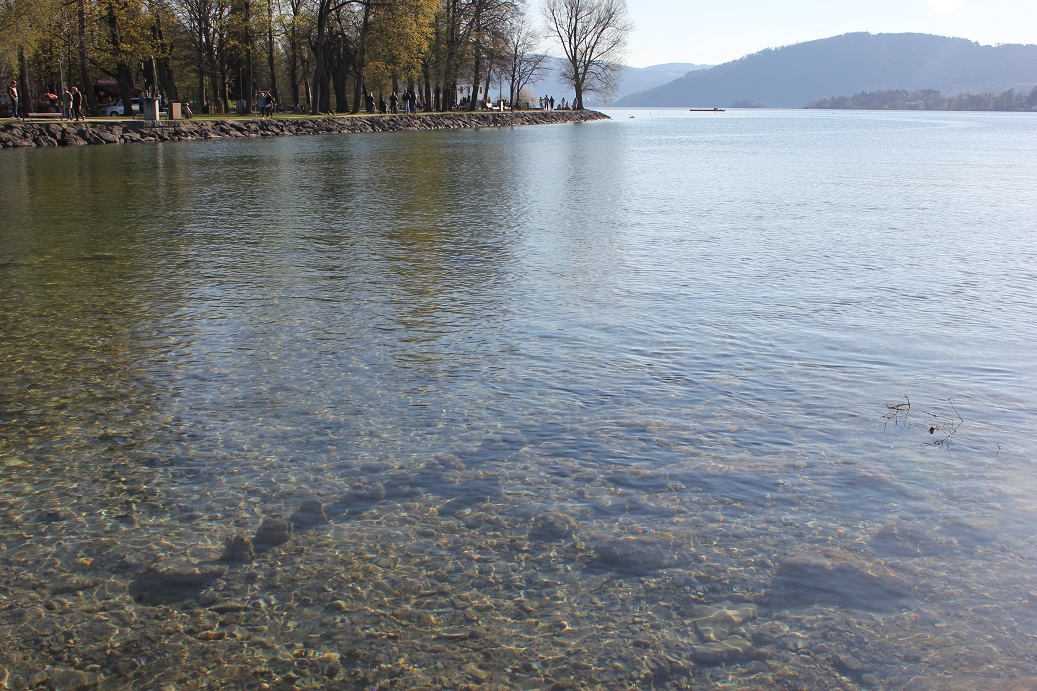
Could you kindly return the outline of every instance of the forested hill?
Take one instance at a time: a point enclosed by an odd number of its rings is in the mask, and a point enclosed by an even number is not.
[[[622,98],[616,102],[616,106],[683,107],[727,107],[739,102],[758,102],[768,107],[802,107],[821,98],[866,91],[935,89],[946,94],[1000,92],[1010,88],[1027,93],[1037,84],[1037,45],[983,46],[968,40],[913,33],[889,34],[852,33],[763,51],[703,71],[693,72],[666,84]]]

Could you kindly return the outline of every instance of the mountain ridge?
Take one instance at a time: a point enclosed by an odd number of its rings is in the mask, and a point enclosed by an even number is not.
[[[865,91],[934,89],[947,94],[998,92],[1011,88],[1028,91],[1037,83],[1037,45],[1021,44],[984,45],[965,39],[914,33],[878,34],[856,32],[777,48],[769,48],[708,69],[692,72],[665,84],[619,98],[612,105],[623,107],[727,107],[737,103],[758,102],[769,107],[805,107],[809,102],[828,97],[854,94]]]

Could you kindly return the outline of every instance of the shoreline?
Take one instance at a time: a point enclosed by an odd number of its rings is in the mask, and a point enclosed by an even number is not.
[[[456,129],[587,122],[610,119],[605,114],[591,110],[575,111],[459,112],[417,114],[361,115],[267,118],[252,117],[222,120],[169,120],[153,121],[131,120],[101,121],[10,121],[0,126],[0,148],[31,148],[215,139],[402,131]]]

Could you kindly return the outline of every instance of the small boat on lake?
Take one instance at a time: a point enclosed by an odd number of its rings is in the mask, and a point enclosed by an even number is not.
[[[690,112],[726,112],[726,109],[713,108],[711,109],[689,109]]]

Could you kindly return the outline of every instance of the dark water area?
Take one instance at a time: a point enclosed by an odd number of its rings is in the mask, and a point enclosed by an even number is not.
[[[518,128],[0,151],[0,687],[109,688],[1025,688],[1037,682],[1036,326],[1033,299],[1037,276],[1037,120],[1024,114],[731,111],[720,113],[614,111],[610,122]]]

